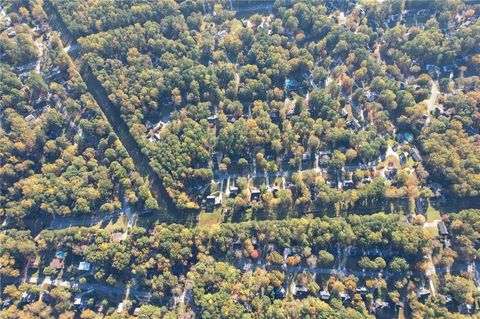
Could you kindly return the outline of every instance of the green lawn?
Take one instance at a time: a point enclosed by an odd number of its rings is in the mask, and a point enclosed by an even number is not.
[[[202,210],[199,215],[199,225],[202,226],[207,226],[221,223],[223,220],[222,210],[220,209],[216,209],[212,212],[206,212]]]
[[[436,220],[440,220],[441,219],[441,215],[439,211],[432,206],[430,204],[427,210],[427,222],[432,222]]]
[[[430,227],[425,227],[426,229],[432,236],[434,238],[438,237],[439,235],[438,227],[436,226],[428,226]]]
[[[111,220],[109,220],[107,224],[104,224],[100,223],[93,226],[93,227],[106,230],[108,232],[112,233],[118,231],[120,231],[125,232],[128,226],[128,220],[126,215],[121,215],[117,218],[115,218]]]

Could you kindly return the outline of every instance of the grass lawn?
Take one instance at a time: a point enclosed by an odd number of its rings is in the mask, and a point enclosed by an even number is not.
[[[426,228],[426,229],[432,236],[434,238],[438,237],[439,235],[438,227],[436,226],[429,226],[424,228]]]
[[[441,215],[439,211],[432,206],[430,204],[429,206],[426,213],[427,213],[427,222],[432,222],[435,220],[439,220],[441,219]]]
[[[127,216],[123,214],[116,218],[110,220],[104,225],[101,223],[94,225],[93,227],[106,230],[108,232],[112,233],[117,231],[121,231],[123,232],[127,230],[128,224]]]
[[[212,212],[206,212],[202,210],[199,215],[199,225],[202,226],[207,226],[221,223],[223,221],[223,217],[221,209],[217,209]]]

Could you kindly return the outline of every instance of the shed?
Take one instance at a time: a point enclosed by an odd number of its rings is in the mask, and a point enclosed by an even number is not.
[[[440,221],[439,223],[438,221],[437,227],[438,225],[439,234],[442,236],[448,236],[449,233],[444,221]]]

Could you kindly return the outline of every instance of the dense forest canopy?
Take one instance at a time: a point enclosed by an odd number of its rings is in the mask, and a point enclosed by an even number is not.
[[[4,0],[0,12],[0,318],[28,318],[97,319],[164,318],[477,318],[479,301],[480,197],[480,5],[474,1],[447,0],[427,1],[221,0]]]

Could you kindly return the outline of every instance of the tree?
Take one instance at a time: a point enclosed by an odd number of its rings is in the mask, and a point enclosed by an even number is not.
[[[329,163],[330,166],[336,169],[340,169],[341,168],[345,165],[346,159],[346,158],[345,154],[344,154],[338,150],[335,150]]]
[[[384,269],[386,267],[386,263],[384,259],[382,257],[379,257],[375,258],[374,262],[376,266],[377,269]]]
[[[403,273],[409,269],[409,265],[407,261],[403,258],[399,257],[394,257],[389,266],[390,270],[397,273]]]
[[[330,120],[334,120],[337,116],[337,105],[329,95],[327,95],[323,89],[315,89],[310,93],[309,104],[311,111],[312,115],[314,118],[318,117],[324,119]]]
[[[360,267],[363,269],[376,270],[377,268],[377,264],[373,261],[369,259],[371,258],[366,257],[362,257],[358,262],[359,267]]]
[[[54,288],[50,291],[50,295],[52,296],[55,301],[55,308],[57,312],[62,313],[71,308],[72,306],[70,299],[72,295],[71,294],[66,288],[60,286]]]
[[[318,264],[322,267],[329,267],[333,265],[334,260],[334,256],[330,253],[324,250],[321,250],[318,254]]]
[[[475,287],[472,281],[462,277],[458,276],[452,276],[447,282],[445,286],[445,291],[452,295],[453,299],[460,304],[473,304],[474,301],[473,296],[473,292],[475,291]]]
[[[345,155],[346,157],[346,161],[351,162],[357,157],[357,153],[353,148],[352,150],[351,148],[347,150]]]
[[[267,258],[269,262],[273,263],[274,264],[280,265],[284,263],[284,261],[283,256],[279,253],[275,251],[273,251]]]

